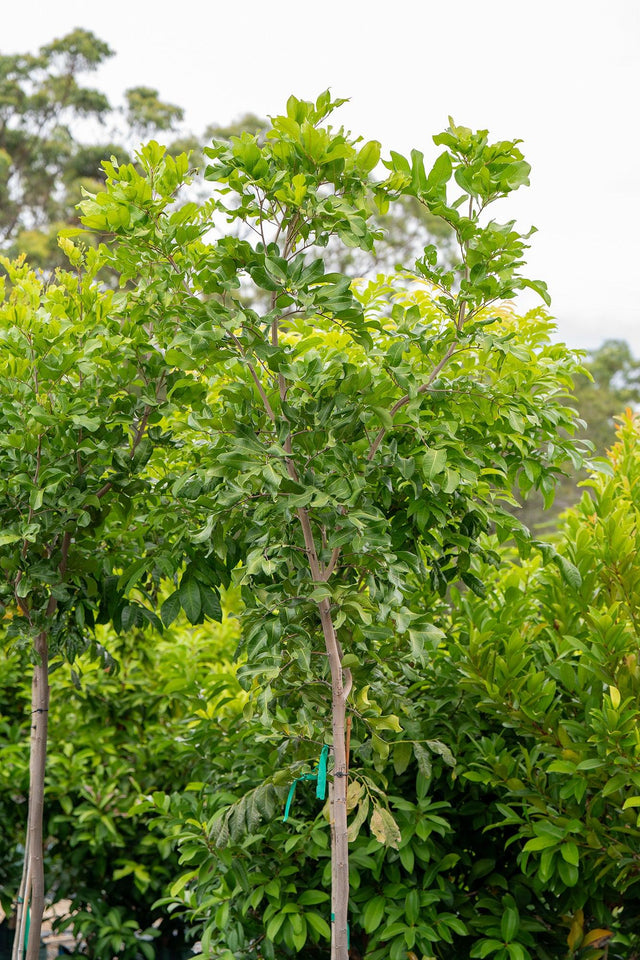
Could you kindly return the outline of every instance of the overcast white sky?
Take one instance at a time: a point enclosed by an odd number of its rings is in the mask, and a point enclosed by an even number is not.
[[[494,209],[499,219],[517,218],[520,227],[538,226],[529,255],[529,275],[548,281],[560,337],[574,346],[594,347],[609,337],[626,338],[640,356],[640,125],[637,112],[640,93],[640,0],[510,0],[435,2],[428,0],[327,0],[313,4],[300,0],[192,0],[188,3],[164,0],[112,0],[101,4],[80,0],[21,0],[2,11],[0,53],[28,52],[78,26],[92,30],[117,53],[91,80],[116,102],[129,86],[148,85],[158,88],[162,98],[184,106],[189,127],[199,133],[210,122],[227,122],[249,110],[262,115],[280,113],[290,92],[310,99],[329,86],[335,95],[352,98],[339,119],[354,132],[382,141],[383,151],[422,149],[428,158],[438,155],[430,137],[446,127],[448,114],[467,126],[488,128],[493,138],[522,138],[524,154],[533,165],[532,185]]]

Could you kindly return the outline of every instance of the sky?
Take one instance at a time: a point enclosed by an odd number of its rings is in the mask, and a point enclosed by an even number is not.
[[[446,128],[449,115],[459,124],[489,130],[492,139],[523,139],[522,150],[532,166],[531,184],[493,208],[499,220],[516,219],[520,229],[537,226],[528,255],[528,276],[548,282],[560,340],[591,350],[608,338],[625,338],[640,357],[640,124],[637,119],[640,90],[640,0],[509,0],[437,2],[430,0],[324,0],[320,5],[297,0],[191,0],[183,5],[169,0],[112,0],[101,4],[72,0],[22,0],[4,12],[0,36],[0,53],[28,52],[78,27],[91,30],[117,52],[90,80],[117,104],[126,88],[142,85],[157,87],[162,98],[185,107],[187,127],[200,134],[209,123],[226,123],[250,111],[264,116],[280,113],[290,93],[309,100],[329,86],[335,96],[350,98],[337,117],[352,132],[381,141],[384,151],[422,149],[428,161],[438,155],[430,137]]]

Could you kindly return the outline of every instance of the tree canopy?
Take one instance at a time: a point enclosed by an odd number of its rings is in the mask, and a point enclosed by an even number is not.
[[[138,150],[112,150],[96,176],[95,161],[107,145],[87,147],[77,135],[83,121],[113,112],[103,95],[79,82],[112,52],[90,32],[79,30],[29,56],[0,57],[0,190],[5,192],[4,245],[31,249],[45,274],[7,256],[0,308],[0,520],[0,594],[14,666],[32,664],[28,828],[17,906],[16,956],[22,958],[29,903],[33,917],[25,956],[35,960],[45,888],[43,860],[46,823],[68,829],[66,804],[51,821],[42,812],[51,670],[90,655],[111,671],[124,634],[150,644],[150,632],[223,620],[225,607],[238,619],[236,663],[207,691],[226,721],[215,735],[208,707],[186,721],[216,780],[184,746],[185,769],[203,774],[172,796],[164,780],[136,808],[176,843],[188,871],[171,882],[165,904],[179,905],[200,931],[206,957],[274,959],[306,950],[341,960],[358,950],[370,960],[422,955],[452,960],[456,949],[497,960],[551,959],[565,939],[571,953],[615,942],[634,948],[635,927],[626,914],[635,882],[634,848],[616,835],[633,830],[633,709],[635,574],[626,543],[634,540],[635,422],[629,411],[611,457],[554,545],[534,539],[512,508],[537,490],[548,507],[563,471],[582,467],[573,386],[604,424],[617,405],[637,400],[637,366],[625,344],[608,340],[584,368],[578,355],[552,340],[553,323],[543,307],[521,316],[511,301],[525,287],[549,304],[546,286],[523,271],[529,234],[492,217],[493,205],[528,183],[530,169],[518,145],[454,123],[433,138],[439,153],[430,165],[418,149],[405,157],[333,125],[342,100],[289,98],[284,114],[218,130],[198,173],[190,156],[152,140]],[[86,909],[74,922],[89,935],[87,950],[153,957],[147,905],[135,917]],[[174,130],[183,112],[144,86],[128,91],[125,127],[133,137]],[[311,824],[298,837],[274,818],[288,788],[284,821],[294,820],[299,801]],[[118,868],[145,892],[145,847]],[[326,807],[316,818],[297,784],[311,781]],[[66,223],[56,245],[68,266],[58,269],[48,241]],[[259,865],[252,887],[242,864],[250,852]],[[202,736],[232,752],[220,763]],[[392,239],[410,210],[416,229]],[[82,186],[81,218],[71,210]]]

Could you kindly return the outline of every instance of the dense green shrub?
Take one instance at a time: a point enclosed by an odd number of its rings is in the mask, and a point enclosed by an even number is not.
[[[637,422],[627,417],[612,455],[613,475],[593,476],[590,494],[566,517],[559,547],[581,573],[569,588],[556,565],[543,565],[540,551],[499,573],[478,569],[489,589],[487,599],[453,593],[451,608],[439,601],[432,617],[447,631],[428,664],[417,664],[409,654],[379,666],[378,689],[387,688],[387,700],[373,709],[363,687],[353,703],[351,823],[379,809],[376,831],[388,841],[385,847],[363,822],[352,846],[352,954],[370,957],[510,958],[604,957],[601,943],[609,939],[609,956],[630,959],[638,947],[638,721],[640,578],[637,567],[640,462]],[[140,949],[139,936],[156,921],[169,943],[183,942],[185,923],[203,936],[205,955],[243,957],[325,956],[328,949],[329,826],[311,783],[299,782],[287,824],[281,820],[291,779],[313,769],[320,750],[310,725],[295,740],[286,738],[299,707],[292,698],[259,715],[257,701],[243,690],[227,660],[238,637],[232,619],[220,630],[171,630],[158,645],[120,638],[120,674],[83,666],[81,689],[70,693],[62,670],[51,679],[68,693],[52,700],[55,735],[49,775],[48,870],[59,896],[70,895],[81,912],[75,922],[96,958]],[[17,733],[29,692],[22,688],[20,664],[15,653],[5,660],[0,697],[2,729],[3,893],[10,897],[19,867],[15,858],[26,780],[26,750]],[[106,901],[117,913],[103,916],[97,907]],[[386,797],[401,837],[386,816]],[[169,919],[168,903],[182,906]],[[150,940],[159,957],[164,944]]]
[[[130,957],[141,955],[173,958],[186,949],[184,922],[153,906],[179,868],[169,840],[150,833],[147,816],[139,809],[132,809],[142,794],[187,787],[197,757],[181,743],[179,722],[198,697],[202,679],[227,670],[226,651],[233,648],[233,621],[215,631],[170,629],[160,641],[138,631],[120,636],[102,635],[120,665],[105,668],[97,661],[76,666],[73,685],[66,667],[52,673],[51,738],[46,788],[46,870],[49,900],[71,900],[69,915],[61,920],[85,941],[84,955],[102,960],[107,956]],[[5,651],[0,691],[0,747],[4,761],[0,769],[0,808],[4,822],[0,840],[0,891],[4,908],[9,911],[19,883],[28,779],[28,688],[20,653]]]
[[[403,732],[394,732],[395,720],[367,707],[366,687],[353,704],[351,823],[388,801],[401,837],[390,824],[372,831],[362,824],[351,848],[352,955],[379,959],[489,957],[499,960],[553,960],[561,956],[593,958],[608,956],[630,959],[639,945],[637,886],[639,855],[635,806],[640,805],[637,617],[640,600],[637,521],[640,471],[637,422],[628,419],[612,456],[614,475],[595,475],[581,505],[566,517],[558,550],[572,559],[578,571],[562,563],[574,587],[536,550],[527,562],[511,564],[503,573],[479,570],[489,589],[487,599],[453,593],[450,614],[442,604],[436,618],[448,634],[424,667],[398,652],[385,677],[388,713],[397,715]],[[312,771],[320,746],[308,739],[283,740],[299,706],[291,700],[278,706],[276,715],[252,716],[244,695],[226,679],[186,733],[189,748],[201,756],[202,790],[154,796],[160,830],[176,833],[184,869],[169,893],[204,934],[205,955],[228,958],[327,956],[329,856],[329,826],[311,784],[298,783],[290,821],[281,822],[287,785],[303,770]],[[372,734],[390,747],[386,763],[372,747]]]

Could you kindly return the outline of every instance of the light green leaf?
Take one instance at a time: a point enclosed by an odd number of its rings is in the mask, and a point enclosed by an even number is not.
[[[442,449],[435,449],[431,448],[426,450],[422,456],[422,463],[423,473],[426,479],[432,479],[444,470],[447,460],[446,451]]]
[[[22,538],[18,533],[8,532],[0,535],[0,546],[4,546],[13,543],[19,542]]]
[[[381,144],[377,141],[370,141],[363,146],[358,153],[356,159],[356,165],[362,170],[367,173],[373,170],[379,162],[380,158]]]

